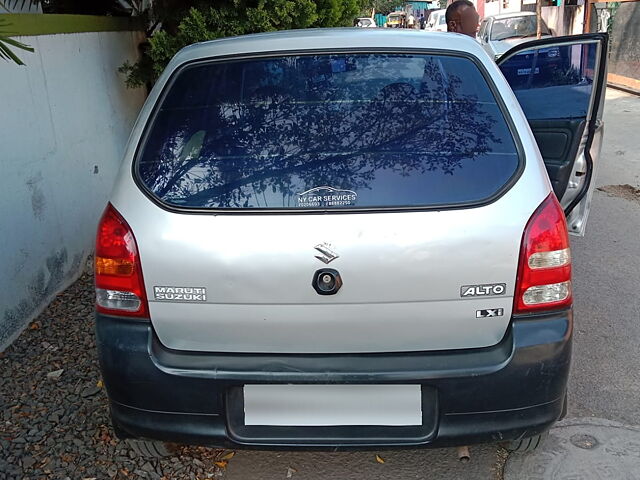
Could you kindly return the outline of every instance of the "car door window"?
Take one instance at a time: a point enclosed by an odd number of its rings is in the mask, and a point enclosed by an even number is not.
[[[593,87],[598,43],[554,46],[540,49],[523,51],[502,62],[500,67],[517,97],[529,120],[587,117]],[[541,102],[542,97],[545,101]]]

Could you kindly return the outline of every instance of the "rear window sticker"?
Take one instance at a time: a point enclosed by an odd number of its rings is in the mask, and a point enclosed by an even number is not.
[[[304,192],[297,194],[298,207],[307,208],[337,207],[352,206],[356,204],[357,198],[357,193],[353,191],[326,186],[315,187]]]

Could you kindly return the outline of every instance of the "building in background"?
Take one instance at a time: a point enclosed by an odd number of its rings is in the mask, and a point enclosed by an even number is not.
[[[584,5],[586,0],[542,0],[542,18],[555,35],[567,35],[583,33],[585,10]],[[474,3],[481,18],[493,15],[523,11],[536,11],[536,0],[475,0]],[[448,0],[449,5],[453,0]]]
[[[588,0],[588,7],[586,11],[585,32],[608,32],[610,36],[609,45],[608,80],[609,84],[635,93],[640,94],[640,0],[620,0],[615,2],[607,0],[596,2],[592,0]]]
[[[404,12],[407,17],[410,13],[418,20],[422,14],[427,19],[429,15],[429,11],[441,8],[440,5],[440,0],[431,0],[429,1],[409,1],[402,3],[400,3],[395,7],[394,12]],[[383,27],[387,22],[387,16],[380,14],[375,14],[374,17],[376,23],[379,27]]]
[[[580,34],[584,32],[585,12],[585,0],[544,0],[542,8],[542,16],[549,27],[557,36],[565,35]],[[532,11],[536,10],[536,0],[523,0],[522,10]]]
[[[481,18],[492,15],[495,15],[503,13],[507,13],[518,12],[522,10],[522,0],[476,0],[474,3],[476,4],[476,8]],[[534,11],[535,9],[535,0],[534,0]]]
[[[433,1],[420,1],[406,2],[404,6],[405,10],[408,14],[413,14],[416,19],[420,18],[421,14],[428,18],[428,10],[440,9],[440,4],[439,0],[435,0]]]

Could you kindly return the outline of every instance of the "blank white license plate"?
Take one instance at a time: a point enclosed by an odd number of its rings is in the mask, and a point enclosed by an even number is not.
[[[411,426],[422,425],[421,390],[420,385],[244,385],[244,403],[245,425],[266,426],[344,426],[353,425],[394,426]]]

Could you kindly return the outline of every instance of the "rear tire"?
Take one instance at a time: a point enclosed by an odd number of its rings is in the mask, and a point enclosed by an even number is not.
[[[543,443],[550,433],[544,432],[541,434],[535,435],[531,437],[524,438],[520,440],[512,441],[504,445],[504,447],[508,452],[512,453],[521,454],[525,454],[537,450]]]
[[[563,405],[561,414],[558,420],[562,420],[563,419],[567,416],[568,408],[568,395],[566,391],[565,394],[563,401]]]
[[[171,451],[164,442],[133,439],[126,439],[125,442],[131,451],[132,451],[137,455],[146,458],[164,458],[172,455]]]

